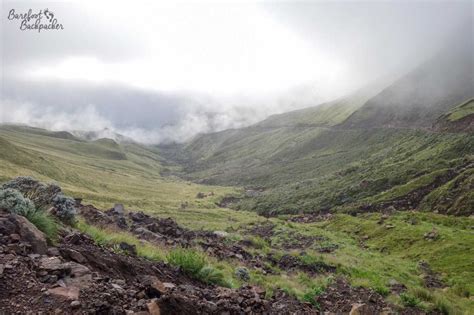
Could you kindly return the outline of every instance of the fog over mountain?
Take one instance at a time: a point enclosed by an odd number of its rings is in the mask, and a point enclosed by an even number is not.
[[[182,2],[177,3],[113,1],[78,1],[54,2],[32,1],[3,1],[1,16],[2,85],[0,99],[0,123],[21,123],[56,130],[116,132],[144,143],[156,143],[187,140],[197,134],[247,126],[274,114],[315,105],[341,97],[380,80],[390,82],[429,61],[461,34],[466,37],[460,41],[472,41],[467,47],[472,50],[473,24],[473,1],[303,2],[297,3],[245,2],[238,3]],[[52,11],[65,30],[49,31],[20,31],[20,21],[7,19],[12,9],[17,13],[36,12],[46,8]]]

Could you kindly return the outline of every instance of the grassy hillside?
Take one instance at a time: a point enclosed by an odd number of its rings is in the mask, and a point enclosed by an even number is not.
[[[228,131],[201,137],[184,146],[177,155],[167,155],[181,163],[188,178],[206,183],[266,187],[265,191],[255,198],[244,199],[239,208],[256,210],[263,213],[313,211],[338,207],[358,207],[366,203],[378,203],[400,197],[416,189],[436,181],[437,172],[454,170],[457,174],[438,185],[444,185],[458,181],[466,192],[471,189],[474,148],[474,136],[470,134],[433,133],[425,131],[389,129],[346,130],[336,129],[289,127],[264,129],[254,127],[236,131]],[[467,214],[472,212],[472,196],[464,194],[458,198],[445,199],[445,207],[437,209],[443,213]],[[422,202],[428,211],[437,199],[432,196]]]
[[[156,150],[135,144],[118,144],[110,140],[84,141],[68,137],[57,137],[57,133],[35,128],[2,125],[0,129],[0,182],[19,176],[32,176],[43,181],[54,181],[59,183],[67,193],[75,197],[84,198],[84,203],[91,203],[99,207],[109,208],[115,203],[122,203],[128,208],[143,210],[163,216],[173,215],[182,223],[188,223],[198,227],[206,226],[211,228],[234,218],[245,218],[249,216],[217,207],[214,202],[224,195],[236,191],[232,188],[198,185],[183,181],[177,178],[163,178],[160,174],[162,167]],[[198,192],[214,192],[214,196],[203,199],[196,199]],[[211,219],[212,224],[206,223],[207,219]],[[203,216],[206,220],[200,220]]]

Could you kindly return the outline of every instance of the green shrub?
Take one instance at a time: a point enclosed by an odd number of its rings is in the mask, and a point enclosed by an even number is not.
[[[27,216],[28,214],[36,211],[33,202],[27,198],[26,198],[17,190],[10,188],[5,188],[0,190],[0,207],[13,213],[18,214],[23,216]]]
[[[0,189],[0,207],[14,213],[25,217],[41,231],[46,235],[49,241],[54,241],[57,237],[58,229],[57,222],[48,214],[42,210],[36,209],[34,203],[29,199],[24,197],[20,191],[10,188]]]
[[[75,200],[70,197],[65,196],[65,195],[60,194],[53,198],[53,203],[55,207],[55,215],[62,221],[68,224],[73,224],[75,221],[76,210],[75,207]]]
[[[246,282],[250,280],[250,275],[248,269],[244,267],[237,267],[235,271],[235,276],[239,279]]]
[[[206,257],[201,253],[197,251],[193,250],[178,248],[179,249],[174,249],[167,254],[167,259],[168,263],[174,266],[179,267],[184,271],[189,274],[197,277],[202,268],[207,265]]]
[[[29,199],[39,208],[46,208],[50,206],[53,202],[54,197],[61,193],[61,189],[58,185],[54,184],[46,184],[42,183],[35,179],[29,176],[21,176],[13,179],[3,184],[1,188],[11,188],[17,190],[23,194],[23,196]]]
[[[57,238],[58,232],[58,225],[54,218],[45,212],[41,210],[37,210],[29,213],[25,217],[41,231],[45,234],[50,242],[54,242]]]
[[[401,293],[400,296],[401,301],[404,306],[409,307],[415,307],[420,304],[420,302],[418,298],[407,293]]]

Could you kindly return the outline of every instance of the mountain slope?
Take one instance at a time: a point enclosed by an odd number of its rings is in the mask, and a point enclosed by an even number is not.
[[[437,118],[459,104],[473,97],[474,89],[474,79],[473,38],[467,34],[463,34],[446,48],[426,62],[388,86],[380,93],[369,100],[341,125],[346,128],[395,127],[404,128],[430,128]]]
[[[161,147],[162,156],[183,167],[180,175],[192,180],[212,184],[237,185],[260,188],[251,198],[243,198],[236,207],[266,213],[288,213],[339,209],[347,211],[372,211],[391,206],[402,209],[420,208],[452,214],[465,215],[473,213],[474,201],[472,194],[466,192],[473,190],[472,174],[474,150],[474,135],[471,128],[473,119],[471,100],[474,96],[472,83],[472,41],[441,52],[428,62],[383,88],[367,89],[328,104],[274,116],[250,127],[200,136],[183,145]],[[439,199],[443,197],[443,207],[438,206]]]

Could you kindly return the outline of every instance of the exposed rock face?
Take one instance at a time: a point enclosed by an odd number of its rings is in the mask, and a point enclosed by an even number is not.
[[[41,254],[45,254],[47,250],[47,244],[46,239],[44,234],[40,231],[31,223],[25,218],[21,216],[4,211],[0,210],[0,234],[7,235],[11,235],[14,241],[18,241],[22,240],[28,243],[32,247],[32,251]]]

